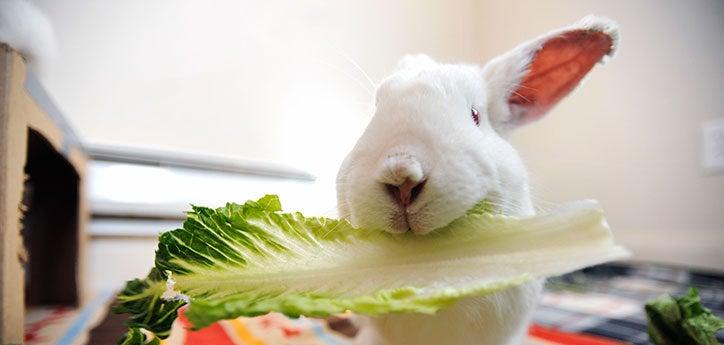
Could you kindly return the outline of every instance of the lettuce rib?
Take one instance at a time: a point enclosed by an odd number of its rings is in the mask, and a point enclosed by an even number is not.
[[[174,289],[190,298],[190,304],[186,314],[193,325],[199,329],[221,319],[259,315],[274,311],[294,317],[301,315],[322,317],[347,311],[371,315],[399,312],[433,313],[465,297],[489,294],[538,278],[556,275],[627,256],[627,251],[615,244],[601,208],[595,201],[580,201],[567,204],[543,215],[521,218],[493,214],[480,207],[427,236],[404,235],[354,228],[345,220],[305,217],[299,213],[283,213],[277,196],[269,195],[259,200],[214,209],[194,206],[182,228],[161,234],[156,257],[156,269],[174,280]]]

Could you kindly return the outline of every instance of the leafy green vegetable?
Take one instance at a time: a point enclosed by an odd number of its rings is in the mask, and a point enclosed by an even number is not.
[[[117,297],[117,302],[112,311],[119,314],[127,313],[132,315],[126,323],[131,329],[138,328],[142,328],[152,332],[158,336],[163,338],[167,337],[172,324],[176,317],[178,309],[186,303],[182,300],[166,299],[162,298],[167,286],[166,278],[162,276],[158,270],[153,268],[146,279],[135,279],[127,282],[125,288]],[[129,332],[128,336],[130,340],[137,339],[137,334]]]
[[[150,341],[146,342],[146,337],[139,328],[130,328],[126,335],[122,339],[118,341],[117,345],[160,345],[160,340],[158,337],[154,337]]]
[[[186,315],[195,327],[200,328],[222,319],[258,315],[276,311],[294,317],[301,315],[322,317],[350,310],[357,313],[372,315],[396,312],[433,313],[465,297],[490,294],[535,278],[556,275],[626,256],[628,252],[614,244],[602,211],[595,201],[581,201],[566,205],[548,214],[526,218],[518,218],[492,214],[489,205],[483,203],[449,225],[426,236],[394,235],[380,231],[354,228],[347,221],[324,218],[308,218],[299,213],[283,213],[277,196],[268,195],[257,201],[249,201],[242,205],[231,203],[216,209],[194,206],[182,228],[161,234],[156,257],[156,269],[174,282],[173,288],[191,300]],[[166,287],[157,280],[147,278],[145,289],[135,281],[130,281],[120,299],[134,304],[125,309],[132,314],[133,325],[151,330],[161,337],[165,335],[170,307],[159,308],[155,303]]]
[[[666,295],[649,302],[645,307],[648,320],[648,330],[651,341],[658,345],[717,345],[716,332],[724,327],[724,321],[702,305],[696,289],[691,288],[687,296],[676,298]]]

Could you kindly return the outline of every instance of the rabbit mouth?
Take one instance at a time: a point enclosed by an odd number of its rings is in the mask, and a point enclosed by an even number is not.
[[[403,233],[411,230],[409,221],[408,216],[406,212],[395,212],[390,219],[391,231],[389,232],[398,233]]]
[[[429,227],[424,221],[424,210],[427,204],[421,205],[414,211],[407,207],[403,207],[393,212],[393,213],[389,220],[390,226],[389,232],[396,233],[400,233],[411,232],[417,235],[423,235],[429,233],[433,229],[428,229]]]

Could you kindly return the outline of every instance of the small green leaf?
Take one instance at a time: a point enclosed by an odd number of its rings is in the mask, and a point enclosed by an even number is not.
[[[143,332],[136,328],[130,328],[124,337],[118,341],[117,345],[160,345],[160,341],[158,337],[154,337],[149,342]]]
[[[697,289],[691,288],[687,296],[676,298],[669,296],[662,296],[648,303],[645,308],[649,323],[648,328],[651,340],[657,345],[685,345],[689,344],[702,345],[717,345],[716,332],[724,327],[724,321],[702,305]]]
[[[182,300],[167,300],[161,297],[166,290],[166,279],[158,270],[153,268],[146,279],[135,279],[127,282],[122,292],[118,294],[116,304],[111,310],[117,314],[131,314],[126,323],[131,329],[142,328],[154,333],[157,337],[164,338],[168,336],[171,326],[177,315],[177,310],[186,303]]]

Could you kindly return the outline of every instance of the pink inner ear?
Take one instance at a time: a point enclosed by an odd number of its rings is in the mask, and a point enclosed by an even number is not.
[[[602,57],[611,51],[613,42],[611,37],[603,32],[587,30],[575,30],[566,32],[547,41],[543,45],[535,54],[530,69],[516,90],[509,97],[510,105],[516,105],[524,110],[520,122],[525,123],[536,119],[544,114],[571,91]]]

